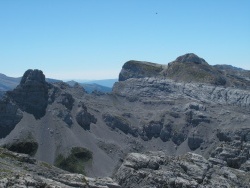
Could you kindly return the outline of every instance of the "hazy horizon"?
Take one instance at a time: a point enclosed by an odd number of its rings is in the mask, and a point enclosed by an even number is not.
[[[119,73],[124,63],[130,59],[166,64],[174,60],[179,56],[188,53],[194,53],[203,58],[211,65],[220,64],[227,64],[250,70],[250,20],[250,1],[244,0],[240,1],[232,0],[210,1],[168,1],[164,0],[154,1],[131,0],[123,1],[107,0],[109,1],[54,0],[34,1],[28,0],[20,1],[10,0],[0,2],[0,42],[0,53],[1,73],[14,77],[19,77],[28,69],[41,69],[47,77],[62,80],[94,80],[118,78]]]
[[[95,81],[101,81],[108,80],[106,81],[111,80],[118,80],[118,78],[114,78],[100,79],[79,79],[75,78],[77,79],[59,79],[57,80],[61,80],[65,82],[72,81],[78,82],[87,83]],[[1,74],[2,74],[8,77],[16,78],[20,78],[24,75],[23,74],[18,76],[12,76],[5,74],[1,72],[0,73]],[[47,77],[45,73],[45,77],[49,79],[57,79],[52,77]]]

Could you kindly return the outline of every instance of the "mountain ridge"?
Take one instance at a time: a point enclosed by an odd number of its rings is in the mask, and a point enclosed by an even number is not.
[[[174,80],[178,82],[184,82],[188,83],[192,82],[201,83],[206,83],[214,85],[229,87],[236,87],[246,89],[244,88],[250,89],[250,82],[249,84],[250,77],[250,71],[242,69],[236,69],[227,65],[222,66],[218,65],[211,66],[203,59],[192,53],[189,53],[178,57],[167,65],[132,60],[127,62],[123,65],[122,69],[119,75],[119,81],[124,81],[130,78],[160,77],[160,78],[164,79],[166,78]],[[223,69],[222,67],[228,67]]]
[[[76,170],[79,164],[67,162],[79,159],[75,156],[82,156],[81,170],[89,176],[95,177],[113,176],[123,187],[133,187],[135,182],[129,177],[137,177],[142,187],[151,182],[153,186],[192,185],[198,186],[196,179],[190,171],[194,166],[198,174],[203,168],[203,164],[216,177],[215,168],[232,169],[232,174],[241,178],[245,178],[246,184],[250,182],[246,177],[250,177],[249,170],[250,158],[248,154],[250,141],[249,118],[250,93],[249,89],[240,85],[221,85],[204,82],[190,81],[186,82],[168,78],[163,74],[169,67],[150,63],[130,61],[121,72],[125,79],[115,83],[112,92],[104,94],[92,93],[86,93],[79,84],[72,86],[62,82],[56,83],[34,84],[29,82],[29,87],[25,87],[21,84],[16,89],[7,93],[0,104],[0,130],[6,130],[6,124],[12,129],[1,136],[0,145],[13,150],[19,145],[19,152],[30,152],[35,158],[65,169]],[[22,98],[23,94],[30,97],[34,91],[43,93],[35,96],[44,98],[47,106],[37,115],[32,112],[41,107],[32,106],[33,110],[29,110],[30,103],[34,98]],[[176,168],[176,173],[170,176],[176,180],[164,181],[165,174],[169,172],[162,162],[162,160],[174,162],[172,168]],[[214,179],[206,184],[209,185],[235,185],[229,179]],[[185,63],[197,67],[196,65],[209,66],[203,60],[191,63],[184,58],[183,62],[173,61],[177,65]],[[173,156],[173,159],[165,158],[158,160],[163,154],[149,154],[150,158],[157,160],[148,163],[148,152],[159,152],[163,152],[165,156]],[[150,179],[143,179],[139,172],[148,174]],[[186,164],[190,158],[200,159],[192,163]],[[33,144],[33,151],[27,151],[27,145]],[[218,176],[222,178],[227,170],[222,170]],[[74,153],[74,148],[80,148],[80,154]],[[136,65],[136,70],[132,67],[131,63]],[[227,74],[221,73],[227,80]],[[204,182],[197,182],[201,185],[206,185]],[[154,181],[158,176],[160,181]],[[177,175],[180,171],[184,175]],[[198,180],[204,180],[205,176]],[[43,89],[46,84],[47,89]],[[138,170],[142,168],[148,170]],[[159,171],[153,171],[159,168]],[[66,166],[70,164],[74,166]]]

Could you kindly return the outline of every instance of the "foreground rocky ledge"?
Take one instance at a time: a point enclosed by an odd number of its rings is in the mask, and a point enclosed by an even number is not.
[[[188,153],[178,157],[172,157],[168,156],[163,152],[149,152],[144,154],[135,153],[131,153],[128,155],[116,174],[115,178],[122,187],[137,188],[183,188],[181,187],[190,188],[219,188],[223,187],[227,188],[236,187],[249,187],[250,183],[250,172],[248,171],[241,170],[228,167],[222,160],[214,158],[209,158],[208,160],[198,154]]]
[[[0,188],[24,188],[28,187],[30,188],[34,187],[39,188],[68,188],[72,187],[85,188],[119,188],[121,187],[110,178],[90,178],[85,176],[81,174],[71,174],[67,172],[50,165],[44,162],[38,161],[28,155],[11,152],[6,149],[0,148]]]
[[[148,152],[142,154],[138,153],[132,153],[128,154],[120,168],[117,171],[114,176],[114,180],[108,177],[104,178],[93,178],[87,177],[81,174],[75,174],[64,171],[48,164],[44,162],[38,161],[28,155],[11,152],[6,149],[0,148],[0,188],[10,187],[14,188],[19,187],[66,188],[70,187],[91,188],[139,188],[183,188],[210,188],[223,187],[227,188],[236,187],[249,187],[250,183],[250,168],[244,165],[245,168],[238,169],[229,167],[227,163],[224,160],[217,156],[212,156],[206,159],[200,155],[190,152],[183,155],[174,157],[168,155],[162,151]]]

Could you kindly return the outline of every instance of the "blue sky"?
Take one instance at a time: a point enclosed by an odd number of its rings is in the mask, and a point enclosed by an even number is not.
[[[96,79],[117,78],[123,64],[130,59],[148,61],[165,64],[186,53],[192,52],[203,58],[210,64],[229,64],[250,70],[250,0],[176,0],[67,0],[0,0],[0,57],[1,73],[11,76],[21,76],[26,69],[42,69],[46,76],[61,79]]]

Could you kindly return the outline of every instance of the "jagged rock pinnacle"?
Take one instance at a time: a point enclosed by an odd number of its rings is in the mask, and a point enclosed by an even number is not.
[[[20,85],[23,85],[27,83],[36,82],[44,84],[46,83],[45,80],[45,76],[41,70],[36,70],[38,69],[32,70],[30,69],[26,71],[23,76],[21,80]]]
[[[19,106],[21,110],[25,111],[34,115],[36,119],[38,119],[42,117],[45,113],[48,102],[48,84],[45,80],[45,77],[42,71],[37,69],[33,70],[29,69],[24,74],[19,85],[18,84],[17,88],[12,91],[8,92],[8,96]]]

